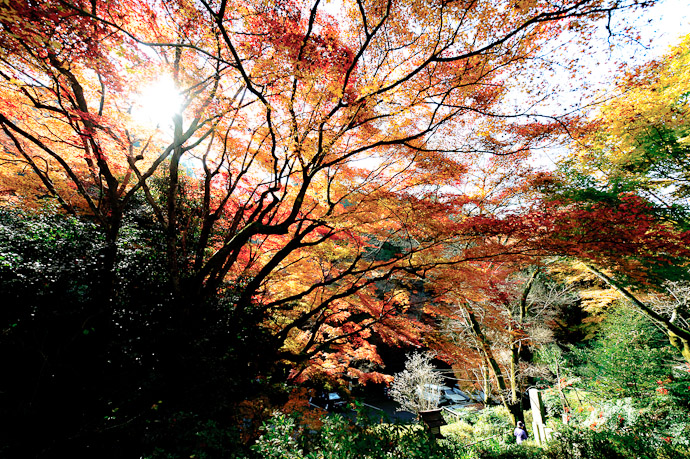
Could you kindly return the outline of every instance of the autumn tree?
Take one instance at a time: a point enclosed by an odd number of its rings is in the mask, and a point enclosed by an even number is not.
[[[494,211],[471,181],[476,168],[515,168],[554,131],[571,122],[526,108],[549,90],[538,77],[553,63],[569,67],[574,60],[550,50],[565,32],[586,40],[600,18],[640,5],[635,1],[581,0],[556,3],[522,2],[344,2],[333,12],[319,1],[256,1],[240,4],[221,1],[51,0],[2,3],[0,7],[0,118],[3,192],[33,204],[39,195],[55,199],[65,212],[95,221],[105,237],[100,296],[73,321],[83,327],[99,322],[112,327],[118,315],[133,317],[164,304],[165,335],[145,357],[155,369],[160,362],[175,375],[196,373],[191,351],[213,347],[221,362],[236,354],[219,352],[231,340],[248,353],[236,353],[247,372],[262,376],[284,366],[297,381],[319,373],[382,380],[380,372],[361,370],[360,361],[378,362],[373,338],[390,344],[417,343],[425,325],[403,314],[410,308],[408,279],[422,277],[440,264],[457,266],[515,251],[515,247],[496,243],[488,221]],[[116,265],[127,254],[117,250],[126,217],[137,215],[165,246],[165,281],[155,306],[123,303],[115,291]],[[164,75],[171,81],[179,106],[170,108],[169,120],[157,127],[136,119],[148,86]],[[522,108],[501,104],[512,90],[532,94]],[[203,338],[211,323],[219,341]],[[488,179],[484,191],[497,183]]]
[[[659,314],[632,292],[633,287],[641,291],[658,289],[665,281],[683,279],[687,274],[685,264],[690,254],[687,249],[690,233],[660,217],[655,206],[639,195],[628,193],[605,194],[606,199],[598,199],[603,195],[595,194],[593,199],[575,199],[571,196],[554,194],[542,202],[541,209],[521,214],[517,213],[500,219],[486,219],[492,228],[485,231],[494,231],[509,240],[514,249],[535,255],[550,256],[556,255],[591,272],[606,284],[617,291],[667,331],[670,341],[683,355],[687,356],[687,331],[675,324],[676,317]]]
[[[463,159],[478,152],[520,156],[556,124],[518,118],[524,112],[508,113],[497,106],[518,76],[539,71],[538,50],[564,30],[591,31],[592,20],[633,4],[577,2],[554,5],[525,4],[518,7],[452,3],[435,5],[346,3],[337,18],[327,14],[319,2],[309,5],[290,2],[233,6],[227,3],[179,1],[160,6],[139,2],[53,2],[4,6],[5,39],[3,118],[6,150],[16,164],[28,164],[47,192],[60,198],[66,210],[96,215],[111,241],[115,241],[124,207],[135,193],[142,192],[166,235],[168,264],[174,291],[188,299],[214,294],[229,283],[248,278],[232,313],[240,320],[271,320],[277,347],[287,346],[285,356],[307,361],[329,348],[375,328],[392,314],[399,303],[394,287],[380,288],[404,273],[427,265],[440,240],[468,236],[461,223],[466,196],[438,196],[438,188],[461,185],[467,166]],[[136,130],[128,121],[128,100],[155,73],[169,73],[184,100],[169,133]],[[387,261],[366,256],[372,241],[398,240],[403,250]],[[180,199],[183,164],[195,169],[185,198],[197,204],[186,211]],[[167,183],[156,197],[149,180],[164,164]],[[368,317],[350,329],[340,326],[353,316]],[[122,56],[115,60],[105,50],[116,49]],[[64,197],[68,189],[78,198],[73,202]]]
[[[439,337],[432,344],[456,368],[461,369],[480,365],[486,368],[495,388],[493,392],[508,411],[514,423],[525,418],[522,409],[522,397],[529,377],[530,355],[540,347],[553,341],[552,333],[553,321],[563,303],[568,301],[568,296],[562,289],[549,287],[544,280],[538,280],[540,270],[534,268],[528,273],[517,271],[515,266],[507,262],[511,258],[503,255],[505,262],[474,263],[474,271],[453,276],[444,269],[430,285],[437,293],[436,300],[440,305]]]
[[[564,159],[556,175],[544,178],[538,185],[545,193],[543,212],[539,214],[552,236],[540,240],[541,247],[566,255],[598,278],[658,324],[666,333],[671,343],[688,360],[688,344],[690,336],[679,315],[663,309],[656,309],[645,300],[645,292],[663,291],[662,285],[687,277],[687,213],[685,183],[685,172],[687,127],[683,121],[687,110],[686,98],[688,89],[687,72],[678,70],[688,65],[687,36],[679,46],[673,48],[667,56],[627,70],[612,90],[612,100],[597,109],[591,120],[580,126],[572,154]]]
[[[574,147],[576,154],[564,164],[574,173],[590,178],[589,189],[609,189],[616,186],[622,191],[634,189],[667,213],[666,217],[687,225],[685,201],[688,195],[688,136],[690,132],[685,121],[688,115],[688,93],[690,82],[686,70],[690,57],[687,50],[690,37],[686,36],[663,57],[635,67],[627,68],[611,90],[611,99],[595,111],[593,120],[580,127]]]

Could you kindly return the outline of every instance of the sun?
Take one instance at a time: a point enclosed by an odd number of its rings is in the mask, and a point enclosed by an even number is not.
[[[171,128],[174,115],[181,114],[184,98],[171,77],[167,75],[163,75],[156,80],[146,85],[138,92],[135,106],[132,113],[137,120],[142,123],[164,129]]]

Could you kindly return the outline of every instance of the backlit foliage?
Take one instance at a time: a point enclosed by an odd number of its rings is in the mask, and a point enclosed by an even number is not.
[[[442,263],[450,267],[524,250],[500,240],[471,218],[489,218],[526,194],[532,172],[526,162],[531,150],[572,121],[528,114],[528,110],[501,105],[505,96],[518,89],[530,95],[525,105],[541,100],[551,88],[539,76],[557,62],[575,72],[575,58],[548,50],[564,31],[585,42],[598,19],[639,3],[602,0],[547,2],[381,1],[353,0],[330,6],[297,0],[234,2],[225,1],[51,0],[43,2],[4,2],[0,10],[0,120],[3,168],[0,177],[4,194],[31,206],[42,196],[54,198],[66,212],[94,219],[104,231],[108,248],[104,253],[105,273],[114,267],[123,218],[138,195],[165,236],[166,266],[181,315],[204,314],[189,306],[219,293],[231,296],[233,324],[265,330],[275,355],[267,360],[288,362],[296,379],[320,373],[383,381],[383,375],[362,368],[361,362],[379,362],[372,336],[388,344],[417,344],[429,324],[413,319],[408,310],[418,308],[401,287]],[[182,102],[159,127],[138,119],[146,89],[163,77],[171,80]],[[105,282],[105,298],[113,284]]]

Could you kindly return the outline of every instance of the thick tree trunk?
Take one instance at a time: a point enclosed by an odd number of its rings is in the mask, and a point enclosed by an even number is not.
[[[169,274],[176,294],[180,294],[180,276],[177,247],[178,241],[177,226],[178,214],[177,201],[179,190],[179,164],[183,152],[182,147],[179,142],[182,135],[182,120],[180,116],[176,116],[174,120],[174,140],[176,144],[169,166],[169,180],[166,199],[167,199],[167,214],[166,245],[167,259]]]
[[[519,355],[521,348],[519,341],[515,340],[511,343],[511,350],[509,374],[510,389],[511,403],[516,403],[519,401],[517,385],[518,381]],[[512,326],[510,326],[509,331],[512,335]]]
[[[521,397],[518,388],[518,379],[520,356],[522,349],[522,342],[519,336],[515,334],[515,325],[522,331],[527,313],[527,300],[535,280],[539,272],[536,268],[523,288],[521,296],[516,319],[514,309],[507,305],[511,314],[513,320],[509,325],[509,334],[514,337],[511,343],[511,355],[509,372],[510,392],[510,403],[519,414],[515,416],[517,420],[525,421],[521,407]]]

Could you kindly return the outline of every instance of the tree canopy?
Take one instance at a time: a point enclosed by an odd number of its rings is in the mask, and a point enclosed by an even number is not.
[[[132,423],[142,426],[152,404],[170,419],[198,404],[225,418],[237,415],[253,388],[272,379],[388,382],[377,348],[384,346],[437,347],[455,353],[438,326],[460,315],[494,330],[509,327],[509,336],[524,339],[525,299],[516,293],[517,274],[553,255],[617,268],[629,281],[644,284],[663,268],[686,258],[690,232],[659,218],[658,202],[636,193],[612,193],[609,199],[589,200],[565,178],[536,171],[529,161],[534,150],[576,132],[602,137],[575,115],[559,116],[546,108],[557,96],[550,78],[558,67],[578,72],[576,51],[610,15],[642,6],[637,0],[489,1],[250,1],[239,4],[220,0],[51,0],[7,2],[0,5],[0,186],[7,235],[2,268],[12,275],[3,288],[16,293],[28,275],[37,291],[14,294],[3,328],[13,366],[36,375],[38,394],[46,400],[85,375],[86,361],[99,361],[90,394],[97,402],[87,420],[69,419],[67,439],[86,428],[105,436]],[[683,65],[688,55],[678,50],[672,64],[657,63],[628,77],[629,98],[658,97],[643,109],[650,122],[605,128],[627,150],[639,148],[633,140],[662,124],[673,134],[674,154],[656,146],[653,161],[635,152],[634,164],[618,161],[621,169],[682,179],[682,167],[655,168],[682,156],[686,134],[681,118],[687,94],[676,90],[676,65]],[[110,382],[130,377],[142,394],[124,396]],[[34,252],[42,265],[69,275],[49,279],[27,262]],[[32,395],[24,392],[12,409],[32,417]],[[52,281],[71,309],[51,304]],[[148,100],[163,87],[169,88],[155,102],[164,113],[153,115]],[[47,206],[55,220],[55,235],[43,226]],[[54,385],[49,372],[37,368],[68,369]],[[642,83],[652,69],[662,69],[650,89]],[[514,339],[508,346],[516,363],[521,348]],[[77,255],[66,261],[60,258],[66,246]],[[230,384],[237,393],[227,396],[220,388]],[[32,248],[24,237],[42,241]],[[477,351],[460,357],[476,361]],[[51,339],[35,339],[37,329]],[[483,359],[492,350],[486,339]],[[59,249],[51,259],[51,240]],[[210,395],[224,399],[214,407]]]

